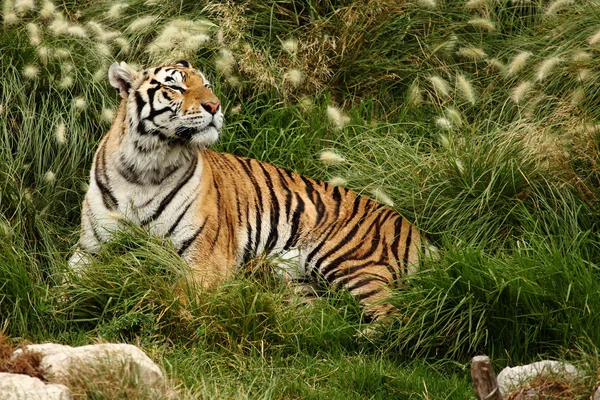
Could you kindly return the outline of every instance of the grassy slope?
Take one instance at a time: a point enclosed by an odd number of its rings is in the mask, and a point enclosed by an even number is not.
[[[598,376],[600,329],[596,323],[600,306],[598,218],[598,83],[599,7],[591,1],[517,2],[497,0],[460,2],[402,1],[290,1],[273,4],[253,1],[232,3],[184,1],[68,2],[51,10],[45,3],[28,10],[27,2],[5,2],[0,39],[0,236],[0,314],[5,332],[16,338],[80,344],[96,340],[122,340],[139,344],[161,363],[189,397],[292,398],[466,398],[470,392],[466,361],[481,351],[493,357],[498,367],[545,357],[563,357],[582,363],[587,376],[575,385],[580,396],[589,396]],[[67,286],[60,284],[67,257],[76,238],[80,204],[94,148],[107,126],[117,101],[105,78],[107,66],[116,59],[146,65],[185,57],[209,75],[226,108],[227,124],[218,148],[281,165],[320,179],[343,178],[349,187],[387,201],[429,233],[445,252],[395,296],[403,317],[372,341],[354,337],[361,324],[356,302],[344,294],[332,293],[312,306],[296,304],[287,287],[271,280],[260,263],[228,285],[183,305],[172,293],[185,266],[163,241],[138,232],[123,235],[100,256],[93,272]],[[334,149],[349,161],[324,167],[318,156],[322,149]]]

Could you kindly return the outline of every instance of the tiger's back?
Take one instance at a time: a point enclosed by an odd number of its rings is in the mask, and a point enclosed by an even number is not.
[[[90,185],[82,210],[82,233],[78,250],[70,262],[75,268],[83,261],[82,255],[96,252],[101,244],[109,239],[123,217],[159,235],[169,236],[180,254],[192,267],[195,280],[206,286],[228,277],[239,266],[260,254],[278,256],[283,259],[295,259],[295,265],[281,262],[281,276],[296,282],[319,281],[346,288],[355,295],[373,317],[382,319],[393,310],[387,299],[392,288],[417,267],[423,238],[416,228],[392,209],[344,188],[317,181],[267,163],[205,149],[218,137],[222,119],[219,101],[210,91],[205,77],[186,62],[148,69],[139,74],[124,64],[111,66],[111,82],[120,92],[123,100],[111,129],[99,146],[90,176]]]

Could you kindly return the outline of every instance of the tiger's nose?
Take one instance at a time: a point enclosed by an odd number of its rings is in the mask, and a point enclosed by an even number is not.
[[[201,106],[208,112],[212,115],[216,114],[217,110],[218,111],[220,104],[219,102],[207,102],[205,103],[201,103]]]

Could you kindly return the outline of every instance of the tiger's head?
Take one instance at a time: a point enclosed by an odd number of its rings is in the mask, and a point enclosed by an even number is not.
[[[222,108],[219,100],[212,91],[207,78],[199,71],[193,68],[189,62],[183,60],[171,65],[153,67],[137,72],[124,62],[112,64],[109,70],[109,82],[126,102],[126,113],[130,130],[145,138],[146,148],[155,147],[159,142],[200,147],[205,147],[215,142],[218,138],[223,122]]]

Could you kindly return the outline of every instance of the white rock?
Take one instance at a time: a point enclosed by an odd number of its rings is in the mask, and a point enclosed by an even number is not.
[[[526,365],[513,367],[506,367],[498,374],[497,379],[501,394],[505,396],[523,383],[535,377],[542,375],[552,375],[576,377],[578,373],[577,369],[572,365],[564,362],[548,360],[541,361]]]
[[[598,387],[593,397],[593,400],[600,400],[600,387]]]
[[[72,400],[71,391],[65,386],[61,384],[46,384],[39,379],[22,374],[0,373],[0,400]]]
[[[125,373],[129,372],[132,379],[136,379],[137,383],[152,387],[166,387],[165,378],[160,368],[141,350],[135,346],[127,344],[100,344],[77,347],[68,346],[50,343],[36,344],[25,346],[24,350],[40,353],[42,357],[40,368],[43,372],[43,378],[51,382],[58,381],[71,376],[79,370],[85,373],[87,367],[97,371],[108,369],[120,369]],[[13,352],[13,358],[17,356],[24,351],[20,349]]]

